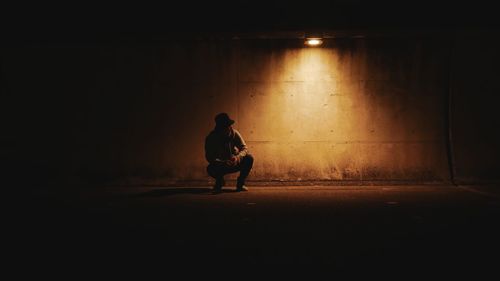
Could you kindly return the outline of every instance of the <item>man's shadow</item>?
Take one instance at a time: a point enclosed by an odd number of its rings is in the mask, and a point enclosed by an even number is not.
[[[136,198],[149,197],[160,197],[176,195],[181,194],[198,194],[215,195],[223,193],[230,193],[237,192],[233,189],[224,189],[219,192],[214,192],[212,188],[207,187],[191,188],[185,187],[187,188],[167,188],[155,189],[148,191],[139,193],[132,196]]]

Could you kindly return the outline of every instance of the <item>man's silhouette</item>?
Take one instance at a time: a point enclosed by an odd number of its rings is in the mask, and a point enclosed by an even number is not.
[[[245,181],[253,165],[254,158],[248,152],[246,144],[241,135],[238,131],[232,128],[234,121],[230,119],[227,113],[221,113],[216,115],[215,119],[216,125],[213,131],[206,137],[205,144],[205,155],[206,159],[209,163],[207,170],[208,174],[216,180],[213,191],[220,192],[225,183],[224,179],[224,175],[240,171],[239,177],[237,179],[236,191],[248,191],[245,185]]]

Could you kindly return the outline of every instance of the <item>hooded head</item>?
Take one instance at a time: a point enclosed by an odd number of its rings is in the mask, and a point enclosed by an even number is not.
[[[235,121],[231,119],[227,113],[220,113],[215,116],[216,127],[228,127],[234,124]]]
[[[216,131],[221,134],[230,137],[233,132],[232,127],[232,123],[233,125],[235,121],[231,119],[227,113],[220,113],[215,116],[216,127],[215,125],[215,131]]]

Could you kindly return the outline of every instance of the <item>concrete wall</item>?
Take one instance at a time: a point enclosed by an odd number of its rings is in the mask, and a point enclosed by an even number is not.
[[[489,32],[485,33],[468,33],[456,37],[453,52],[452,91],[452,132],[453,154],[455,158],[455,169],[457,182],[498,182],[500,178],[500,115],[498,111],[500,99],[499,69],[500,63],[500,42],[495,33]]]
[[[242,133],[247,137],[257,159],[254,176],[259,179],[312,180],[430,180],[447,178],[444,130],[444,96],[446,86],[446,51],[439,42],[409,39],[340,39],[325,43],[322,48],[293,47],[287,42],[258,41],[241,43],[238,85],[239,105],[238,119]]]
[[[327,39],[321,48],[305,48],[302,41],[297,39],[185,40],[146,42],[126,44],[4,48],[2,56],[2,87],[7,93],[2,104],[6,131],[2,139],[6,166],[21,167],[33,175],[77,178],[94,181],[111,180],[158,184],[187,180],[208,181],[203,153],[204,138],[212,128],[214,114],[226,111],[236,120],[235,127],[243,134],[256,160],[251,179],[261,181],[277,180],[294,181],[321,180],[376,180],[445,181],[449,179],[446,143],[450,45],[448,39],[412,37],[384,37],[378,38]],[[457,113],[465,103],[472,113],[482,112],[490,103],[473,99],[470,88],[476,84],[461,77],[489,71],[488,62],[474,60],[467,48],[472,47],[479,56],[483,47],[461,45],[457,52],[468,58],[467,64],[479,64],[469,68],[455,63],[454,88],[462,89],[454,101],[454,146],[457,173],[464,176],[495,178],[498,165],[498,158],[485,156],[497,140],[489,138],[481,150],[484,155],[468,152],[464,148],[483,136],[467,138],[469,130],[475,126],[467,116]],[[485,96],[495,89],[491,73],[491,84],[483,84]],[[487,167],[477,164],[487,158]],[[478,121],[490,116],[477,114]],[[481,131],[488,134],[488,127]]]

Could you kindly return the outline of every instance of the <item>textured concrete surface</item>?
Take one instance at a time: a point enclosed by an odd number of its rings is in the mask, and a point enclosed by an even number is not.
[[[341,39],[326,43],[320,48],[303,48],[293,45],[293,41],[277,42],[260,41],[239,43],[242,47],[239,72],[239,98],[238,127],[246,137],[257,158],[254,178],[259,179],[309,180],[318,179],[344,180],[349,179],[447,179],[447,173],[443,134],[443,81],[447,74],[440,68],[430,73],[425,70],[447,63],[438,42],[429,42],[417,40],[369,40]]]
[[[496,53],[498,42],[490,36],[460,36],[449,33],[441,36],[391,36],[327,39],[320,48],[305,48],[301,39],[259,39],[137,40],[71,45],[43,43],[22,48],[11,48],[2,53],[2,87],[6,93],[1,112],[5,130],[2,136],[2,166],[15,180],[27,172],[35,178],[79,180],[98,182],[109,181],[159,185],[186,180],[207,181],[203,151],[204,138],[213,127],[213,116],[224,110],[236,119],[236,126],[246,139],[256,160],[252,179],[261,181],[348,180],[368,180],[445,181],[449,179],[446,139],[448,133],[446,125],[450,80],[452,92],[452,149],[456,178],[473,182],[499,180],[498,117],[495,109],[498,99],[495,67],[500,59]],[[451,73],[448,61],[452,56]]]
[[[102,270],[117,274],[138,271],[145,274],[149,272],[172,272],[182,268],[186,274],[195,272],[212,275],[235,270],[239,274],[251,274],[271,267],[285,275],[300,269],[326,269],[332,274],[399,276],[439,273],[449,276],[472,272],[477,279],[488,273],[497,278],[498,255],[500,248],[500,195],[498,186],[376,186],[250,187],[250,192],[236,193],[230,185],[222,194],[212,194],[208,187],[157,188],[153,187],[122,188],[118,187],[47,190],[34,192],[16,199],[17,207],[10,210],[13,226],[8,233],[8,262],[42,273],[80,272],[91,275]]]

